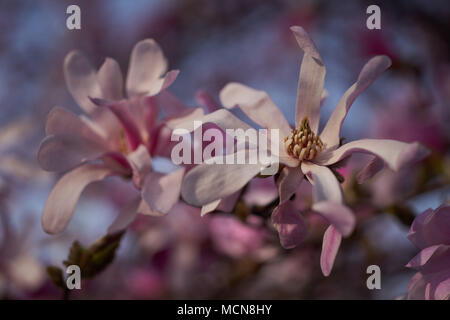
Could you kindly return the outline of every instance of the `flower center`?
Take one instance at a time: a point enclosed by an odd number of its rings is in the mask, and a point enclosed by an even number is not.
[[[291,131],[291,134],[284,139],[285,147],[289,155],[300,160],[312,160],[323,150],[324,146],[319,136],[317,136],[312,132],[307,118],[303,118],[300,127]]]

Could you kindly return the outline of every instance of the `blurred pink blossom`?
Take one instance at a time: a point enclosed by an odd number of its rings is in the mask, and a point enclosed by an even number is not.
[[[450,205],[444,204],[435,210],[429,209],[419,215],[414,221],[411,227],[408,237],[421,251],[407,265],[407,267],[416,269],[418,271],[409,282],[407,299],[450,299]]]

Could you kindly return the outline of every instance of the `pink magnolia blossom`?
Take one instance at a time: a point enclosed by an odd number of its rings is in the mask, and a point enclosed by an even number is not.
[[[450,299],[450,205],[444,204],[435,210],[429,209],[419,215],[414,221],[411,227],[408,237],[421,251],[406,266],[418,270],[409,283],[407,299]]]
[[[330,274],[342,237],[351,234],[355,224],[355,218],[352,212],[344,203],[341,187],[335,175],[329,166],[337,164],[355,152],[367,153],[375,156],[373,161],[365,168],[360,176],[364,180],[376,173],[385,165],[394,170],[398,170],[406,163],[425,154],[423,149],[419,143],[406,143],[385,139],[363,139],[340,145],[340,129],[350,107],[354,101],[392,62],[385,56],[375,56],[363,68],[356,82],[346,91],[320,134],[318,130],[321,101],[324,94],[325,65],[314,44],[302,27],[295,26],[291,28],[300,47],[304,53],[299,75],[295,121],[296,129],[292,128],[267,93],[236,83],[229,83],[220,93],[221,102],[228,109],[238,107],[253,121],[265,129],[276,129],[280,131],[280,148],[277,155],[280,163],[284,166],[277,180],[280,201],[272,214],[272,221],[279,234],[282,247],[293,248],[306,238],[306,224],[290,199],[297,190],[304,177],[313,185],[314,211],[320,214],[330,223],[324,235],[321,260],[321,268],[326,277]],[[181,190],[183,198],[192,205],[201,206],[229,196],[244,186],[263,169],[261,164],[201,164],[185,175]],[[213,122],[224,130],[240,128],[245,130],[251,127],[233,115],[229,111],[222,109],[202,117],[204,122]]]
[[[118,231],[128,225],[134,218],[137,212],[150,215],[158,215],[167,213],[179,199],[181,181],[184,174],[184,167],[165,175],[152,169],[152,156],[167,156],[170,133],[167,123],[204,113],[201,109],[187,108],[176,98],[165,90],[176,78],[178,71],[167,71],[167,62],[160,48],[154,40],[146,39],[136,44],[132,51],[125,85],[127,97],[123,94],[123,79],[118,63],[108,57],[98,71],[93,68],[85,57],[78,51],[70,52],[65,59],[64,68],[67,86],[73,97],[86,114],[78,116],[62,108],[56,107],[49,113],[46,124],[46,137],[42,142],[37,156],[41,166],[44,170],[60,172],[67,171],[53,188],[46,202],[42,218],[42,224],[45,231],[52,234],[62,232],[71,219],[80,195],[86,186],[93,182],[100,181],[110,176],[119,176],[131,180],[140,194],[138,199],[126,206],[110,228],[110,232]],[[162,122],[157,121],[160,106],[164,107],[167,118]]]

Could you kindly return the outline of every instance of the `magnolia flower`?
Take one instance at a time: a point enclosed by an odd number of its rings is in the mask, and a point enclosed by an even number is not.
[[[99,70],[95,71],[85,57],[79,52],[75,51],[68,54],[65,60],[64,67],[66,82],[69,90],[76,101],[87,114],[78,116],[62,108],[56,107],[49,113],[46,124],[46,138],[42,141],[38,154],[39,163],[44,170],[60,172],[69,170],[57,183],[51,192],[46,202],[42,218],[42,224],[45,231],[52,234],[62,232],[71,219],[80,195],[87,185],[113,175],[132,180],[140,194],[140,198],[125,208],[110,228],[110,233],[122,229],[133,220],[137,212],[152,215],[166,214],[178,200],[181,182],[184,172],[183,168],[167,174],[154,171],[152,167],[152,157],[158,155],[167,155],[170,132],[166,124],[184,117],[197,116],[202,113],[201,109],[187,108],[173,96],[165,90],[176,78],[178,71],[167,72],[167,62],[160,48],[155,41],[148,39],[136,44],[132,52],[125,85],[128,97],[123,96],[123,79],[118,63],[111,58],[107,58]],[[161,105],[168,116],[164,122],[158,122],[158,112]]]
[[[324,235],[321,259],[321,268],[326,277],[330,273],[343,236],[348,236],[354,228],[355,220],[353,213],[344,203],[341,187],[330,166],[340,165],[347,157],[356,152],[367,153],[375,156],[373,161],[364,169],[360,176],[363,181],[375,173],[385,165],[396,171],[405,163],[422,154],[422,147],[417,143],[407,143],[384,139],[366,139],[354,141],[343,145],[340,144],[340,129],[350,107],[358,95],[364,91],[392,62],[385,56],[375,56],[363,68],[356,82],[343,95],[323,130],[319,133],[319,117],[321,101],[324,91],[325,66],[313,42],[302,28],[296,26],[291,28],[300,47],[304,53],[300,71],[296,105],[295,128],[291,127],[288,122],[267,94],[237,83],[229,83],[220,93],[221,102],[228,109],[239,107],[253,122],[268,130],[275,129],[280,131],[280,148],[277,156],[279,161],[284,167],[281,171],[277,180],[280,201],[272,214],[272,221],[279,234],[282,247],[292,248],[304,240],[306,236],[306,226],[302,217],[289,200],[305,177],[314,186],[314,202],[312,209],[323,216],[330,224]],[[240,189],[261,172],[262,164],[202,164],[191,170],[184,178],[181,190],[183,198],[190,204],[201,206],[226,197]],[[237,128],[247,129],[251,127],[226,110],[222,109],[203,117],[203,122],[213,122],[222,129]]]
[[[405,266],[418,270],[409,283],[407,299],[450,299],[450,205],[444,204],[435,210],[429,209],[417,216],[411,227],[408,237],[421,251]]]

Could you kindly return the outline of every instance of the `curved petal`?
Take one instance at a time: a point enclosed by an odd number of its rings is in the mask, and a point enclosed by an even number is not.
[[[314,202],[316,203],[324,201],[330,201],[336,203],[342,203],[343,199],[342,190],[337,179],[330,169],[324,166],[319,166],[312,163],[303,161],[301,165],[302,172],[305,174],[313,186],[313,194]]]
[[[181,190],[182,197],[190,204],[196,206],[201,206],[209,204],[213,201],[227,197],[240,189],[263,169],[263,166],[256,164],[201,164],[189,171],[184,177]]]
[[[321,99],[323,91],[326,69],[315,45],[309,36],[303,28],[294,25],[291,29],[296,39],[299,46],[304,52],[300,72],[298,84],[296,107],[296,128],[300,125],[303,118],[306,117],[309,119],[311,129],[315,133],[317,133],[319,123]]]
[[[361,184],[369,179],[375,175],[384,168],[384,162],[381,158],[374,156],[371,161],[359,172],[358,173],[356,177],[358,183]]]
[[[133,173],[133,182],[138,189],[140,189],[145,181],[147,176],[152,170],[152,160],[150,155],[146,147],[141,144],[138,148],[127,156],[127,160],[131,166]]]
[[[167,61],[159,45],[152,39],[145,39],[145,40],[138,42],[134,47],[131,54],[126,84],[126,89],[129,97],[135,95],[146,94],[150,91],[152,91],[156,81],[167,71]]]
[[[67,173],[56,183],[47,200],[44,209],[42,219],[42,224],[44,231],[50,234],[55,234],[63,231],[69,222],[74,212],[77,203],[82,192],[86,186],[93,182],[100,181],[113,174],[113,171],[106,167],[94,164],[85,164]]]
[[[326,150],[317,157],[314,161],[316,163],[323,166],[327,166],[335,163],[356,152],[372,154],[382,159],[389,167],[395,171],[399,170],[404,165],[410,162],[416,161],[421,159],[428,154],[427,150],[417,142],[411,143],[406,143],[394,140],[380,139],[362,139],[347,143],[337,149],[328,151]]]
[[[291,201],[286,201],[286,202],[276,207],[272,213],[272,222],[279,234],[280,240],[282,246],[287,249],[292,248],[298,245],[304,241],[307,235],[307,227],[305,222],[298,210],[296,209]]]
[[[215,100],[207,91],[203,90],[198,90],[195,95],[197,102],[198,103],[202,106],[210,113],[216,111],[220,109],[219,105]]]
[[[46,120],[46,125],[45,130],[47,135],[70,135],[79,136],[87,139],[97,143],[101,145],[106,145],[106,142],[102,136],[95,131],[90,124],[83,119],[77,116],[71,112],[66,109],[58,107],[54,107],[49,113]]]
[[[215,210],[216,210],[227,213],[231,212],[234,208],[239,197],[241,193],[241,190],[239,190],[234,193],[222,199],[216,200],[210,203],[203,206],[202,205],[201,212],[201,216],[203,216]]]
[[[340,129],[349,109],[357,97],[368,87],[391,65],[391,60],[386,56],[377,56],[368,61],[360,73],[356,83],[351,86],[343,95],[329,119],[325,127],[321,133],[320,137],[327,148],[332,148],[339,145],[340,137]]]
[[[322,216],[332,225],[339,231],[339,233],[345,237],[351,234],[354,228],[355,224],[355,217],[352,211],[346,206],[339,203],[328,201],[321,201],[323,202],[314,203],[311,209],[318,213]]]
[[[342,238],[338,230],[331,224],[327,229],[324,235],[323,239],[321,256],[320,260],[320,264],[322,272],[325,276],[329,276],[333,267],[336,256],[339,249]]]
[[[118,65],[117,61],[111,58],[107,58],[103,64],[100,68],[97,74],[98,82],[102,91],[104,98],[110,100],[119,100],[123,99],[123,79],[119,64]]]
[[[159,94],[153,97],[157,103],[166,114],[166,116],[171,117],[176,116],[181,113],[185,112],[187,110],[191,109],[191,108],[187,106],[178,98],[170,92],[168,90],[164,90]]]
[[[280,204],[282,204],[290,199],[292,195],[296,192],[300,185],[303,179],[303,175],[299,167],[296,168],[284,167],[280,174],[279,179],[278,177],[277,183],[278,191],[280,199]]]
[[[435,210],[429,209],[417,216],[412,225],[408,237],[416,246],[422,249],[430,246],[442,244],[450,245],[450,205],[444,204]]]
[[[71,135],[53,135],[45,138],[41,143],[38,153],[38,161],[43,170],[50,171],[61,172],[73,168],[83,162],[88,160],[92,160],[97,158],[107,151],[103,146],[79,136]]]
[[[178,200],[180,195],[181,183],[182,182],[185,170],[183,168],[168,174],[164,174],[157,172],[153,172],[148,175],[142,190],[142,197],[152,210],[166,215]]]
[[[141,200],[139,198],[132,201],[127,205],[123,208],[120,211],[116,218],[113,222],[108,229],[108,234],[113,234],[120,231],[124,230],[134,221],[138,214],[138,208]]]
[[[96,71],[82,53],[78,51],[71,51],[66,57],[64,63],[64,73],[67,86],[74,99],[85,112],[90,113],[94,111],[97,107],[89,98],[90,97],[103,98],[102,92],[97,79],[97,75]]]
[[[420,270],[430,259],[435,253],[439,254],[441,250],[442,252],[445,247],[440,245],[433,245],[422,250],[412,259],[410,260],[406,266],[407,267],[416,269]]]
[[[237,106],[253,121],[262,127],[268,129],[279,129],[282,137],[288,136],[291,129],[287,121],[281,112],[271,99],[267,93],[263,91],[259,91],[244,85],[237,83],[229,83],[220,91],[220,99],[222,103],[226,108],[230,109]]]

